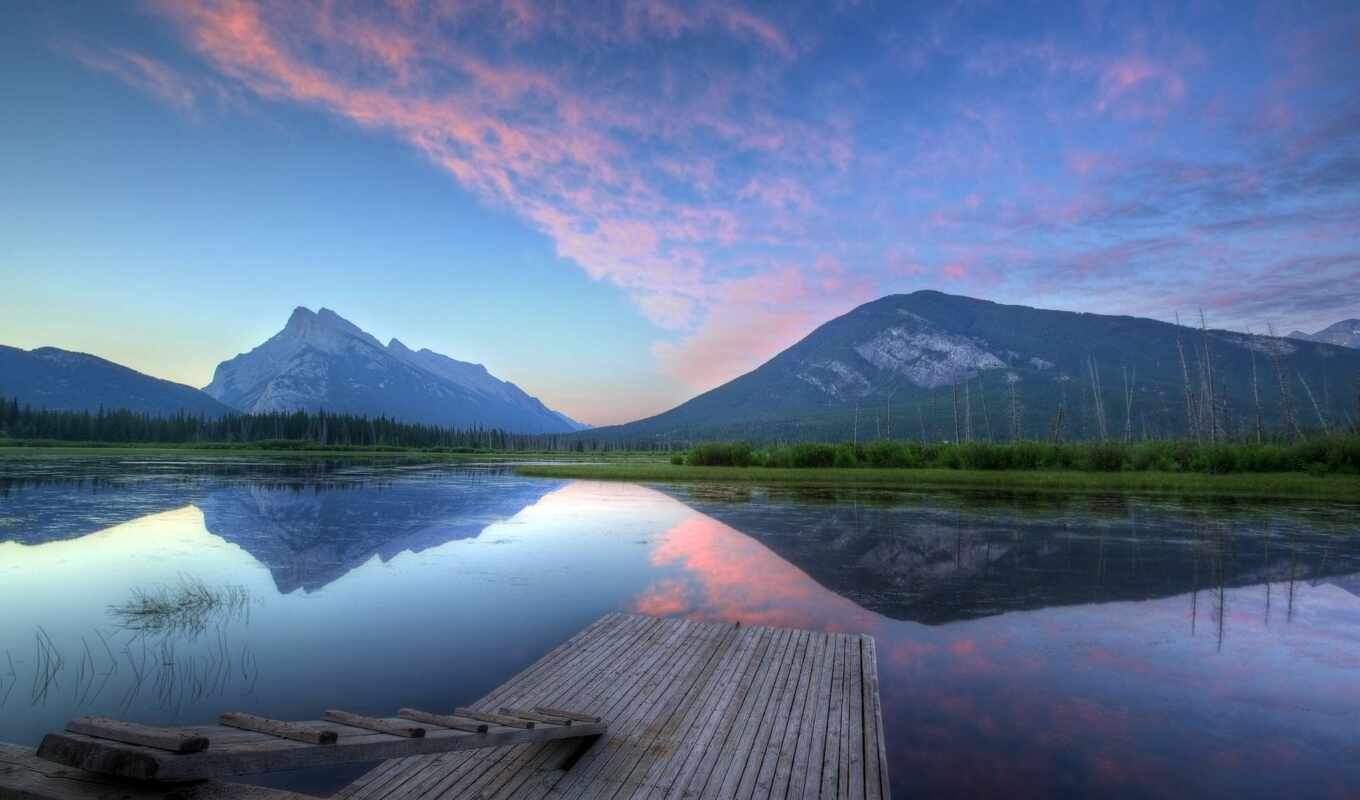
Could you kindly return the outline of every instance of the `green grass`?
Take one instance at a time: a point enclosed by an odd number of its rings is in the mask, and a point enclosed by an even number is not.
[[[1315,476],[1304,473],[1247,473],[1220,475],[1158,471],[1113,472],[923,469],[897,468],[793,468],[693,466],[664,463],[612,464],[581,464],[526,465],[515,468],[518,475],[537,477],[644,482],[710,482],[905,489],[932,488],[1083,493],[1129,493],[1360,501],[1360,478],[1344,475]]]

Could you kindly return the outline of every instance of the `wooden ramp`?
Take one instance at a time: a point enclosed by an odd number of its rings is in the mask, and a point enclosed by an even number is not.
[[[889,798],[889,789],[873,639],[867,636],[697,622],[612,613],[590,626],[483,699],[476,707],[489,710],[507,706],[581,709],[609,720],[609,730],[594,743],[557,742],[394,760],[381,764],[336,795],[337,800],[453,800],[457,798],[735,798]]]

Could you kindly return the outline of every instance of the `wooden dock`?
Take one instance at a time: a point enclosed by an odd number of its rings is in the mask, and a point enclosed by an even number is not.
[[[612,798],[886,798],[890,797],[873,638],[866,636],[608,614],[483,699],[477,707],[536,706],[579,708],[609,720],[609,729],[596,743],[556,742],[387,761],[336,794],[337,800],[442,800],[454,798]]]
[[[848,798],[877,800],[890,797],[873,638],[866,636],[615,614],[603,617],[470,707],[437,713],[403,709],[397,718],[373,719],[335,710],[317,721],[285,722],[239,713],[223,715],[223,725],[167,729],[93,718],[74,719],[65,732],[52,733],[37,752],[0,744],[0,800],[93,800],[115,796],[135,800],[311,800],[303,796],[215,780],[227,775],[384,757],[390,757],[335,795],[336,800],[452,800],[464,798],[611,798]],[[211,778],[186,784],[165,780]]]

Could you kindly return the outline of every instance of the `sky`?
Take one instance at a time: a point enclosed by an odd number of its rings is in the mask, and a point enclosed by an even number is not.
[[[1360,4],[1330,3],[953,2],[594,2],[148,0],[115,5],[19,1],[0,13],[0,344],[81,349],[160,377],[203,387],[217,364],[280,330],[294,306],[330,307],[375,335],[482,364],[573,417],[598,426],[654,414],[751,369],[830,319],[883,294],[929,289],[1042,307],[1171,319],[1204,311],[1215,327],[1314,331],[1360,310]]]

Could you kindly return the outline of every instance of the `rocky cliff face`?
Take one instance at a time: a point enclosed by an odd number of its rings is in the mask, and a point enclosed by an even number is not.
[[[328,308],[315,312],[300,307],[294,311],[283,330],[253,350],[219,364],[205,392],[227,404],[248,412],[320,410],[392,417],[403,421],[451,427],[487,427],[526,433],[567,432],[582,427],[533,398],[513,384],[496,378],[480,365],[458,361],[428,350],[413,351],[395,339],[387,346]]]

